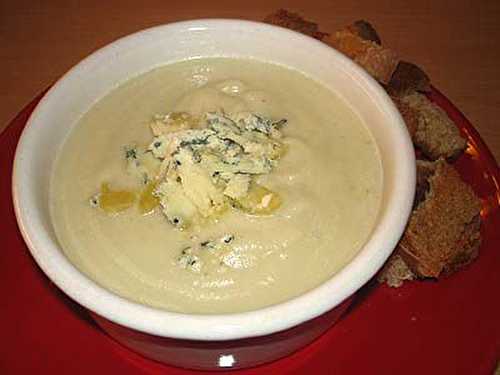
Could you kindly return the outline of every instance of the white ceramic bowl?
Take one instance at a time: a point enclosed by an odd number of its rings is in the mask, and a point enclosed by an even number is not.
[[[196,20],[165,25],[146,30],[121,39],[97,51],[77,65],[58,81],[44,97],[31,116],[19,142],[14,163],[13,192],[16,216],[23,236],[35,260],[51,280],[69,296],[92,312],[98,321],[112,336],[145,355],[158,360],[192,368],[244,367],[268,361],[287,354],[315,338],[333,323],[301,324],[308,321],[315,322],[354,293],[374,275],[393,250],[405,227],[412,205],[415,183],[415,164],[413,148],[403,121],[392,102],[379,85],[366,73],[343,55],[316,40],[288,30],[264,24],[237,20]],[[301,71],[331,88],[353,105],[375,138],[382,159],[384,188],[382,206],[374,231],[366,244],[351,262],[321,286],[287,302],[250,312],[220,315],[194,315],[169,312],[128,301],[99,286],[76,269],[63,254],[55,235],[48,208],[49,183],[57,151],[80,118],[95,102],[119,84],[134,76],[165,64],[189,58],[214,56],[243,57],[279,63]],[[275,332],[289,332],[284,335]]]

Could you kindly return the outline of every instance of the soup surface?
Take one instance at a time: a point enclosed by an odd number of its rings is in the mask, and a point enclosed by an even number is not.
[[[301,73],[278,65],[245,59],[211,58],[185,61],[158,68],[128,81],[97,102],[81,119],[60,151],[51,186],[51,212],[58,239],[71,262],[94,281],[128,299],[172,311],[190,313],[222,313],[247,311],[282,302],[318,286],[347,264],[368,238],[375,222],[381,198],[382,170],[374,141],[355,112],[336,94]],[[186,113],[200,118],[214,112],[235,116],[241,113],[254,114],[281,122],[279,143],[287,149],[267,172],[251,174],[252,184],[262,186],[279,196],[279,204],[262,214],[230,207],[215,218],[186,227],[176,227],[168,215],[168,207],[157,206],[145,214],[136,204],[113,214],[95,206],[103,183],[109,184],[109,188],[132,192],[139,192],[145,182],[130,174],[124,155],[132,145],[146,149],[153,139],[150,126],[152,119],[170,112]],[[207,251],[206,244],[216,244]]]

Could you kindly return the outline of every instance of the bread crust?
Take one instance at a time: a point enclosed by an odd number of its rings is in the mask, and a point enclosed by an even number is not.
[[[316,23],[306,20],[296,13],[290,12],[284,9],[280,9],[272,14],[267,16],[264,20],[264,22],[278,26],[287,28],[310,36],[317,39],[321,40],[329,34],[320,31],[318,26]]]
[[[426,73],[418,66],[412,63],[404,61],[400,61],[392,75],[386,89],[391,96],[404,96],[412,93],[416,91],[421,92],[430,92],[431,88],[430,79]]]
[[[383,44],[377,32],[373,26],[368,22],[364,20],[358,20],[351,25],[347,27],[349,30],[363,39],[369,41],[371,41],[379,45]]]

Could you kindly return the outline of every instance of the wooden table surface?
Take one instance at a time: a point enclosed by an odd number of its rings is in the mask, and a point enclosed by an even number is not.
[[[455,103],[478,130],[496,158],[500,161],[500,127],[496,124],[500,115],[500,74],[496,71],[500,57],[500,0],[421,0],[417,1],[397,0],[341,0],[335,1],[319,0],[297,1],[258,0],[248,1],[222,0],[144,1],[90,0],[44,1],[0,1],[0,71],[3,72],[0,87],[0,130],[38,93],[52,83],[77,62],[95,50],[120,37],[147,27],[180,20],[215,17],[260,20],[270,13],[284,7],[318,23],[324,31],[333,31],[360,18],[370,21],[379,32],[385,45],[397,51],[404,59],[421,65],[429,74],[433,83]]]

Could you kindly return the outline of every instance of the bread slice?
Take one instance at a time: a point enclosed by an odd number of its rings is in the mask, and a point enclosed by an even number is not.
[[[481,241],[480,234],[480,213],[481,205],[479,200],[469,186],[464,183],[454,168],[442,158],[434,162],[417,160],[417,190],[414,208],[407,227],[395,251],[378,275],[378,281],[393,287],[398,287],[406,280],[412,280],[418,278],[436,278],[459,270],[476,258]]]
[[[406,121],[416,121],[416,128],[412,136],[413,143],[431,160],[435,160],[439,158],[453,158],[462,152],[466,146],[466,141],[461,135],[458,129],[448,116],[445,111],[430,101],[425,95],[416,92],[399,98],[395,102]],[[411,124],[412,128],[415,124]]]
[[[380,39],[374,28],[367,21],[357,21],[357,22],[323,38],[324,42],[341,52],[356,62],[378,81],[384,84],[388,84],[398,64],[399,59],[395,52],[380,45]]]
[[[420,177],[418,182],[420,191],[425,193],[417,193],[417,205],[412,214],[405,232],[398,246],[398,253],[412,271],[420,277],[438,277],[442,274],[450,273],[459,269],[470,262],[477,256],[480,243],[480,215],[481,203],[470,187],[464,183],[454,168],[442,158],[434,162],[418,161],[417,166]]]
[[[290,12],[284,9],[279,9],[279,10],[265,18],[264,22],[278,26],[284,27],[293,30],[310,36],[317,39],[321,40],[329,34],[320,31],[317,24],[304,19],[299,15],[295,13]]]
[[[402,100],[397,96],[391,96],[391,98],[395,104],[399,111],[406,125],[408,131],[412,140],[415,144],[415,136],[418,128],[419,120],[419,113],[408,105],[407,103]]]
[[[414,64],[399,60],[394,52],[380,45],[381,41],[373,26],[365,21],[356,21],[355,23],[331,35],[325,37],[323,41],[346,55],[356,62],[381,83],[382,83],[398,108],[404,119],[414,144],[420,149],[427,158],[434,160],[442,157],[451,159],[461,153],[466,148],[466,141],[444,111],[429,100],[422,92],[429,92],[431,88],[429,78],[423,70]]]

